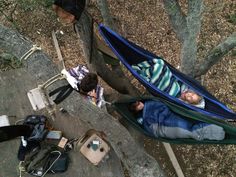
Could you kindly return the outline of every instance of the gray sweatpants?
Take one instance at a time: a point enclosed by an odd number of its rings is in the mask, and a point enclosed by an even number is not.
[[[219,126],[212,124],[197,129],[192,131],[187,130],[182,128],[176,127],[171,127],[159,126],[159,124],[153,124],[148,127],[152,130],[155,137],[163,137],[172,139],[183,138],[192,138],[198,140],[205,140],[203,139],[212,140],[223,140],[225,137],[225,132],[223,128]]]

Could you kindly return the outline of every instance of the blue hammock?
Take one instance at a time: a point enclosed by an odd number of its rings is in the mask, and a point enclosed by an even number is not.
[[[161,59],[161,58],[129,41],[107,27],[100,25],[99,28],[100,32],[104,39],[110,47],[120,60],[127,68],[133,75],[135,77],[141,82],[152,95],[160,97],[167,100],[167,101],[175,103],[177,105],[181,106],[190,110],[195,111],[201,114],[213,117],[225,119],[236,119],[236,113],[234,112],[212,95],[202,86],[194,79],[187,76],[176,69],[167,62],[163,60],[166,66],[168,66],[174,77],[183,83],[194,91],[205,98],[205,110],[186,103],[160,90],[154,85],[147,81],[136,72],[131,66],[140,63],[144,61],[150,61],[154,58]]]

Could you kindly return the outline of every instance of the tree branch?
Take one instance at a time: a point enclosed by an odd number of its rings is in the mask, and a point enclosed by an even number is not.
[[[99,8],[103,18],[104,22],[105,25],[108,26],[113,30],[115,30],[114,23],[111,15],[109,9],[108,5],[107,0],[97,0]]]
[[[181,8],[177,0],[166,0],[162,1],[164,2],[165,9],[168,15],[172,25],[173,29],[174,30],[176,34],[178,39],[182,42],[184,41],[185,37],[187,34],[188,33],[187,28],[186,16],[185,15],[181,9]]]
[[[201,0],[188,0],[188,14],[186,20],[187,18],[187,27],[190,35],[196,36],[196,39],[200,31],[201,25],[201,20],[203,9],[203,1]]]
[[[108,6],[107,0],[96,0],[98,1],[98,5],[104,21],[104,24],[110,28],[115,31],[117,31],[115,25],[115,24],[110,13]],[[111,70],[117,74],[120,78],[126,78],[126,77],[120,66],[121,65],[113,65],[111,68]],[[140,92],[135,92],[138,94],[140,94]]]
[[[119,92],[123,94],[129,94],[135,96],[139,95],[139,92],[130,82],[123,74],[121,77],[121,73],[117,74],[117,72],[113,71],[107,67],[102,56],[98,54],[97,46],[97,42],[95,37],[91,38],[92,34],[95,35],[97,34],[93,33],[92,23],[92,19],[89,16],[84,13],[83,13],[80,19],[76,24],[78,34],[80,41],[81,48],[82,48],[84,52],[84,56],[87,61],[87,63],[93,70],[97,72],[100,77],[113,88]]]
[[[222,59],[224,55],[225,55],[229,52],[234,48],[236,47],[236,33],[231,34],[228,38],[211,50],[208,54],[202,61],[197,68],[198,68],[196,71],[196,76],[200,76],[207,73],[207,72],[211,67]]]
[[[202,0],[197,0],[199,1],[193,0],[188,0],[188,14],[186,18],[186,27],[187,33],[185,33],[184,40],[182,43],[181,56],[181,71],[186,74],[192,77],[195,77],[194,68],[197,58],[197,38],[199,34],[201,25],[201,17],[203,8],[203,4]]]

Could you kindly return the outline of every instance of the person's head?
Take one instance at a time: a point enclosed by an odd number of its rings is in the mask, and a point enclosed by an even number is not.
[[[58,16],[60,20],[63,24],[69,24],[74,23],[75,19],[75,16],[72,14],[68,12],[61,7],[55,4],[53,4],[53,9],[56,13]]]
[[[69,24],[73,23],[77,20],[79,20],[81,16],[83,11],[84,11],[86,4],[86,0],[54,0],[53,7],[53,8],[58,16],[61,22],[65,24]]]
[[[140,101],[136,101],[136,102],[130,104],[129,109],[131,111],[136,113],[143,110],[144,106],[144,103]]]
[[[182,93],[180,98],[184,101],[190,104],[196,105],[196,104],[200,103],[200,102],[202,99],[202,97],[193,91],[192,90],[188,90]]]
[[[98,83],[98,78],[96,74],[94,73],[88,73],[81,81],[81,83],[79,85],[80,90],[86,93],[87,93],[95,89]]]

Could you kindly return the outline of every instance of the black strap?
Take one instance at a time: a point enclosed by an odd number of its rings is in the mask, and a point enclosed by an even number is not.
[[[28,125],[10,125],[12,126],[8,126],[0,127],[0,142],[6,141],[20,136],[30,136],[32,132],[33,128]]]
[[[58,104],[60,103],[65,99],[72,93],[74,89],[69,85],[71,84],[67,84],[67,85],[62,86],[58,88],[57,88],[49,93],[49,95],[50,97],[56,94],[57,93],[58,93],[56,97],[53,101],[56,103],[54,104]]]
[[[58,94],[54,100],[53,100],[55,104],[59,104],[60,103],[65,99],[72,93],[74,89],[72,88],[70,84],[68,84],[57,88],[49,93],[49,97],[50,97],[56,94],[57,92]],[[75,90],[79,93],[85,96],[87,96],[91,98],[95,98],[97,99],[96,97],[88,95],[88,94],[79,90],[80,91]]]

